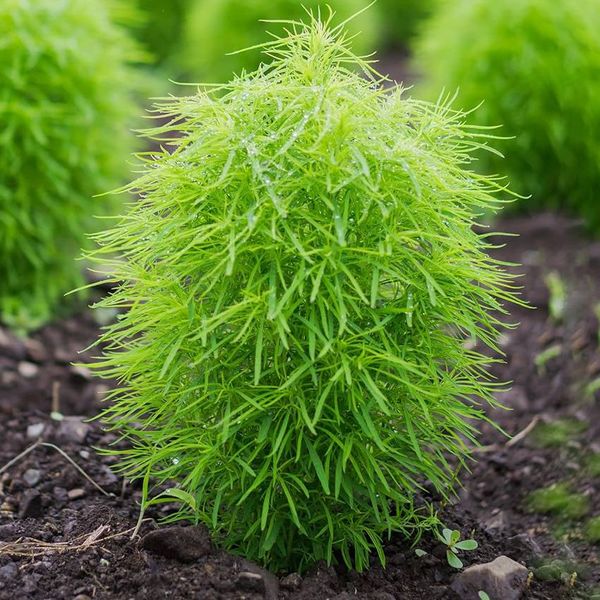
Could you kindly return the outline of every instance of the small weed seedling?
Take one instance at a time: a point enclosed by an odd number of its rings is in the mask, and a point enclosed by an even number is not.
[[[457,554],[461,551],[470,551],[475,550],[478,546],[478,542],[472,539],[461,540],[461,531],[444,528],[440,534],[438,531],[437,536],[440,541],[447,546],[446,557],[449,565],[457,569],[461,569],[464,565]]]
[[[490,600],[490,597],[488,593],[484,591],[480,590],[478,593],[478,596],[480,600]]]
[[[461,569],[464,565],[458,556],[459,551],[470,551],[474,550],[478,547],[478,543],[474,539],[461,540],[461,535],[460,531],[447,528],[443,528],[441,532],[437,531],[436,536],[446,547],[446,558],[449,565],[457,569]],[[427,553],[421,549],[417,548],[414,553],[419,557],[426,555]]]
[[[548,308],[550,316],[555,323],[559,323],[563,320],[565,313],[567,301],[567,295],[565,282],[558,273],[553,271],[545,277],[545,281],[549,294]]]
[[[91,257],[108,266],[109,278],[118,288],[98,306],[127,311],[104,331],[105,353],[93,369],[121,382],[103,416],[106,423],[131,442],[120,454],[122,471],[142,480],[145,502],[153,485],[175,481],[180,509],[171,519],[189,519],[209,525],[216,543],[275,569],[303,570],[319,560],[340,561],[359,570],[369,566],[372,551],[384,562],[383,541],[396,531],[412,542],[438,523],[433,507],[414,505],[423,481],[429,481],[444,499],[454,492],[456,460],[464,465],[477,438],[477,422],[487,418],[482,404],[492,403],[499,384],[486,374],[491,358],[463,344],[471,337],[494,349],[508,303],[515,301],[512,276],[489,254],[490,242],[473,228],[480,214],[499,208],[503,184],[471,171],[471,153],[483,143],[480,132],[463,127],[464,116],[447,105],[433,105],[406,98],[401,88],[387,88],[368,62],[352,54],[344,28],[314,17],[309,24],[287,22],[285,35],[264,45],[267,60],[260,68],[223,85],[203,87],[195,96],[168,98],[156,108],[170,120],[147,134],[163,146],[143,156],[143,173],[129,188],[141,198],[115,227],[96,236],[101,248]],[[474,543],[455,539],[449,538],[451,560]]]
[[[540,375],[545,374],[546,370],[546,364],[550,361],[560,356],[563,349],[561,344],[553,344],[535,356],[534,362]]]

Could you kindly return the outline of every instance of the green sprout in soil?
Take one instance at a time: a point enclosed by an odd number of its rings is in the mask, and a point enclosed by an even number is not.
[[[81,264],[75,261],[86,241],[86,233],[98,225],[93,216],[111,211],[115,201],[93,196],[121,183],[127,171],[133,136],[127,129],[138,110],[132,100],[139,79],[129,62],[144,58],[128,35],[111,21],[111,15],[104,0],[38,0],[31,2],[4,0],[0,5],[0,111],[2,119],[0,171],[0,320],[20,331],[35,328],[55,315],[65,293],[82,283]]]
[[[102,247],[92,257],[108,266],[117,289],[97,306],[129,310],[101,338],[107,349],[94,370],[120,381],[103,420],[131,442],[121,453],[121,470],[145,484],[176,481],[181,509],[172,519],[191,519],[209,525],[217,543],[275,569],[304,569],[319,559],[365,569],[373,549],[384,563],[383,539],[397,531],[413,542],[439,522],[431,506],[415,503],[425,481],[446,499],[453,493],[457,465],[464,464],[477,437],[477,422],[486,419],[482,404],[492,404],[499,384],[486,375],[490,359],[463,345],[471,335],[493,348],[506,303],[515,301],[512,276],[488,254],[489,239],[474,232],[477,213],[498,207],[498,182],[469,171],[472,151],[482,143],[479,134],[463,126],[464,115],[449,108],[406,99],[401,88],[383,89],[383,79],[351,51],[343,28],[313,17],[308,25],[289,22],[287,34],[263,47],[272,62],[257,71],[189,97],[167,99],[159,108],[171,121],[147,133],[165,148],[143,155],[146,171],[128,188],[141,198],[117,227],[95,236]]]
[[[588,520],[585,525],[585,529],[584,533],[587,540],[593,543],[600,543],[600,516],[596,516]]]
[[[538,373],[542,375],[546,373],[546,366],[548,362],[560,356],[563,348],[561,344],[553,344],[536,355],[534,359],[534,364],[536,365]]]
[[[494,146],[507,157],[502,161],[498,155],[481,155],[481,169],[507,173],[511,184],[518,192],[532,197],[518,205],[533,211],[541,207],[565,209],[586,220],[590,227],[600,234],[600,214],[596,193],[600,186],[600,145],[597,140],[600,129],[600,13],[597,0],[456,0],[443,3],[423,28],[423,35],[416,48],[417,60],[426,76],[423,92],[426,96],[437,97],[443,89],[452,93],[458,89],[458,107],[465,109],[480,108],[472,113],[470,122],[480,126],[504,126],[495,133],[501,137]]]
[[[539,423],[531,435],[535,444],[541,447],[564,447],[568,442],[582,434],[587,428],[587,423],[573,419],[561,419],[548,423]]]
[[[545,514],[551,514],[556,516],[563,520],[577,520],[584,516],[589,510],[589,500],[583,495],[572,491],[569,485],[565,483],[557,483],[545,488],[537,489],[529,495],[527,499],[527,504],[529,509],[534,512]]]
[[[559,323],[563,320],[565,313],[567,301],[567,294],[565,282],[557,272],[554,271],[547,274],[545,278],[545,282],[548,289],[549,295],[548,307],[550,316],[555,323]]]
[[[439,540],[447,546],[446,557],[449,565],[457,569],[461,569],[464,565],[458,556],[460,551],[470,551],[474,550],[478,547],[478,543],[472,539],[461,540],[461,536],[460,531],[444,528],[441,534],[438,535]]]
[[[446,558],[449,565],[457,569],[462,569],[463,563],[458,556],[459,552],[464,551],[471,551],[477,549],[478,543],[472,539],[461,540],[461,533],[457,530],[451,530],[447,528],[443,528],[441,532],[435,532],[439,541],[446,546]],[[419,557],[423,556],[427,553],[420,549],[416,549],[415,552]]]
[[[347,23],[348,33],[353,35],[351,46],[356,53],[370,52],[377,45],[380,26],[378,5],[370,0],[303,0],[251,0],[195,0],[189,5],[179,57],[179,62],[191,77],[205,81],[220,81],[230,79],[234,73],[238,75],[244,70],[249,71],[254,70],[260,62],[271,59],[256,46],[273,38],[265,29],[276,34],[283,32],[284,26],[282,22],[260,22],[266,19],[273,21],[281,19],[300,19],[306,14],[305,8],[316,11],[331,5],[339,20],[352,18]],[[244,48],[248,50],[236,52]]]

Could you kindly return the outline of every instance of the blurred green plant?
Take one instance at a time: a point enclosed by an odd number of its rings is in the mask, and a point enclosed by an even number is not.
[[[188,77],[205,81],[227,81],[235,74],[240,75],[243,70],[250,71],[255,69],[261,61],[270,59],[255,46],[273,39],[267,31],[279,35],[284,34],[284,25],[280,23],[265,23],[260,20],[298,20],[306,16],[306,10],[321,11],[325,17],[329,6],[334,11],[338,22],[351,18],[347,25],[350,34],[359,34],[352,42],[352,50],[357,53],[372,53],[379,42],[380,25],[377,4],[369,7],[371,0],[307,0],[303,2],[296,0],[254,0],[250,2],[243,0],[195,0],[188,12],[179,59],[179,63],[185,68]],[[249,49],[242,52],[235,52],[245,48]],[[367,9],[357,15],[363,9]]]
[[[146,133],[167,148],[144,155],[144,174],[127,188],[142,198],[116,228],[96,235],[100,248],[90,257],[106,265],[117,290],[97,305],[106,309],[130,309],[101,338],[108,348],[92,370],[121,382],[102,418],[131,442],[127,450],[119,451],[122,472],[143,480],[146,505],[150,481],[179,483],[178,492],[159,496],[179,500],[182,509],[171,519],[190,518],[210,525],[218,543],[274,568],[303,569],[318,560],[340,560],[361,570],[368,566],[371,549],[384,561],[382,538],[395,531],[413,539],[438,522],[431,506],[414,504],[424,481],[447,498],[477,436],[476,422],[487,419],[480,403],[495,404],[493,393],[499,385],[486,375],[490,358],[464,346],[464,337],[478,338],[493,349],[505,303],[513,301],[512,278],[487,252],[490,241],[474,232],[475,210],[499,208],[496,182],[470,171],[471,153],[482,142],[462,125],[463,115],[444,105],[437,106],[406,99],[401,88],[383,90],[383,78],[352,53],[343,29],[314,17],[308,25],[288,23],[290,34],[263,47],[273,63],[219,88],[201,89],[196,96],[169,99],[157,107],[171,122]]]
[[[564,318],[567,306],[567,301],[568,297],[567,290],[567,286],[565,281],[558,272],[553,271],[544,276],[544,281],[548,290],[549,295],[548,302],[548,309],[551,319],[556,323],[561,323]]]
[[[587,428],[587,423],[570,418],[566,418],[547,423],[541,423],[536,426],[532,434],[532,437],[536,445],[543,447],[557,447],[555,448],[565,447],[568,443],[582,434]]]
[[[382,13],[382,21],[383,35],[386,41],[390,46],[395,47],[405,48],[418,32],[423,21],[433,12],[435,7],[441,0],[378,0],[377,3]]]
[[[600,234],[600,213],[597,196],[600,185],[600,145],[597,140],[600,129],[600,14],[597,0],[454,0],[444,2],[424,27],[422,37],[416,45],[417,62],[425,75],[425,82],[421,88],[424,97],[437,97],[443,89],[452,94],[458,89],[458,106],[468,111],[483,102],[480,108],[471,114],[470,123],[482,126],[504,126],[496,134],[515,138],[497,140],[496,148],[506,155],[506,161],[490,154],[481,155],[481,170],[507,173],[511,184],[519,193],[533,196],[517,205],[523,209],[558,208],[584,218],[590,227]]]
[[[111,21],[111,16],[125,18],[128,13],[122,6],[102,0],[35,0],[4,0],[0,5],[0,110],[2,117],[0,145],[0,319],[16,330],[26,331],[47,322],[65,302],[62,295],[82,283],[81,264],[75,261],[85,243],[85,233],[98,226],[92,215],[108,213],[116,201],[92,197],[124,181],[133,137],[127,128],[138,109],[132,96],[139,78],[130,63],[145,58],[125,32]]]
[[[552,514],[564,520],[576,520],[582,518],[589,511],[589,500],[582,494],[572,491],[571,487],[565,483],[556,483],[547,487],[536,490],[529,495],[527,499],[527,503],[528,507],[531,511],[545,514]]]
[[[135,29],[136,36],[150,53],[154,64],[172,71],[173,75],[179,75],[180,71],[176,63],[176,57],[182,34],[187,13],[193,0],[133,0],[139,9],[142,16],[141,22]]]
[[[587,540],[593,543],[600,543],[600,516],[595,516],[587,521],[585,525],[585,536]]]

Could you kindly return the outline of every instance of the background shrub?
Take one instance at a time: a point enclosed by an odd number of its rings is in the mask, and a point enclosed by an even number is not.
[[[378,0],[378,4],[383,16],[382,21],[383,34],[388,45],[394,47],[405,48],[414,36],[417,34],[423,20],[433,12],[435,5],[442,0]]]
[[[152,61],[156,64],[173,70],[178,74],[177,64],[172,64],[180,42],[186,15],[192,0],[136,0],[141,14],[141,23],[135,27],[137,37],[151,54]]]
[[[266,24],[261,19],[276,19],[297,20],[306,17],[305,8],[315,10],[320,9],[326,14],[329,6],[334,10],[338,21],[349,18],[370,4],[370,0],[332,0],[326,3],[319,0],[308,0],[302,3],[295,0],[254,0],[250,2],[243,0],[196,0],[190,7],[186,21],[184,38],[179,61],[192,79],[206,81],[228,81],[233,73],[240,74],[242,69],[253,70],[265,57],[258,49],[237,54],[226,54],[272,40],[265,30],[281,34],[282,25]],[[358,53],[369,53],[375,50],[379,40],[380,25],[378,7],[374,5],[348,23],[350,33],[361,33],[352,43],[353,50]]]
[[[81,283],[81,264],[74,261],[84,243],[86,233],[94,226],[92,215],[106,213],[111,202],[91,197],[120,183],[128,168],[128,156],[132,149],[132,137],[127,128],[136,109],[131,96],[138,77],[127,62],[143,58],[126,33],[111,22],[110,7],[124,16],[123,8],[103,0],[38,0],[32,2],[5,0],[0,5],[0,112],[2,116],[0,173],[0,319],[18,328],[32,328],[48,320],[63,301],[62,295]]]
[[[450,92],[460,89],[458,105],[469,110],[484,101],[483,105],[471,115],[471,122],[481,125],[503,125],[496,135],[515,136],[515,140],[498,140],[496,147],[506,155],[506,162],[490,155],[482,161],[482,168],[507,171],[513,187],[520,193],[534,196],[520,205],[533,210],[543,207],[563,207],[586,218],[591,227],[600,228],[597,192],[600,187],[600,145],[597,140],[600,127],[600,10],[597,0],[513,0],[507,1],[457,0],[445,3],[425,27],[423,38],[417,46],[418,59],[427,78],[427,96],[437,96],[442,88]]]
[[[122,454],[121,468],[130,476],[180,482],[176,497],[187,502],[175,518],[192,517],[211,526],[219,543],[274,568],[302,569],[319,559],[340,560],[361,570],[369,565],[369,551],[375,548],[383,562],[382,538],[395,530],[413,538],[436,520],[428,506],[414,502],[425,480],[446,497],[456,477],[447,454],[464,462],[483,414],[480,401],[493,402],[484,366],[490,361],[463,344],[467,334],[493,347],[498,320],[488,314],[510,299],[509,279],[486,253],[487,241],[473,232],[474,206],[487,210],[496,207],[494,182],[469,171],[470,153],[479,140],[460,124],[464,116],[448,108],[405,99],[401,89],[383,91],[366,64],[351,54],[336,32],[317,21],[269,47],[273,64],[215,91],[168,101],[160,107],[172,120],[148,135],[170,141],[170,149],[152,154],[141,177],[130,186],[142,199],[116,228],[97,235],[102,248],[94,256],[108,266],[119,289],[98,306],[129,309],[102,337],[109,349],[94,369],[122,382],[103,418],[132,443]],[[115,252],[122,252],[127,261],[111,259]]]

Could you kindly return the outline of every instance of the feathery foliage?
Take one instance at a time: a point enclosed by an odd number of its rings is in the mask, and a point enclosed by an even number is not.
[[[380,27],[377,5],[373,5],[358,16],[357,12],[368,7],[372,0],[331,0],[326,3],[321,0],[308,0],[301,2],[294,0],[254,0],[250,3],[245,0],[196,0],[189,7],[179,62],[191,77],[205,81],[227,81],[235,74],[239,75],[243,70],[254,70],[261,61],[268,59],[256,46],[273,38],[265,31],[264,19],[301,19],[305,13],[305,8],[315,10],[331,6],[340,20],[355,16],[347,25],[351,34],[358,34],[352,44],[353,50],[358,53],[371,52],[377,44]],[[281,24],[269,23],[268,31],[280,34],[283,28]],[[228,54],[244,48],[255,47],[243,52]]]
[[[586,219],[591,227],[600,232],[600,212],[596,193],[600,187],[600,145],[597,138],[600,130],[600,9],[597,0],[518,0],[491,2],[484,0],[457,0],[444,3],[424,28],[423,37],[417,45],[417,58],[427,78],[425,94],[429,97],[437,96],[442,88],[452,91],[459,88],[459,106],[468,110],[484,102],[472,115],[472,123],[491,126],[504,125],[497,134],[516,138],[498,141],[496,147],[508,157],[503,163],[490,154],[481,167],[506,170],[513,188],[532,197],[518,206],[534,210],[542,207],[563,208]]]
[[[2,119],[0,147],[0,319],[17,329],[30,329],[42,324],[53,316],[65,293],[81,283],[81,264],[75,261],[81,250],[86,234],[93,226],[93,215],[105,213],[113,202],[91,196],[122,183],[132,145],[128,124],[137,110],[132,98],[138,76],[128,62],[143,58],[134,44],[110,19],[119,7],[104,0],[4,0],[0,5],[0,108]]]
[[[514,298],[510,276],[486,254],[487,240],[473,231],[474,208],[496,209],[497,182],[469,171],[471,151],[480,145],[479,137],[463,126],[461,112],[404,98],[402,89],[382,90],[382,79],[350,51],[342,29],[315,17],[308,25],[289,22],[287,34],[264,47],[273,63],[225,85],[162,103],[158,109],[172,121],[147,133],[169,149],[144,155],[145,171],[129,188],[142,198],[115,228],[97,235],[100,247],[94,257],[109,267],[108,280],[124,283],[98,306],[129,310],[102,335],[108,348],[93,368],[105,377],[117,377],[123,385],[113,393],[103,419],[132,443],[121,455],[121,467],[130,477],[179,482],[176,498],[187,501],[175,518],[190,516],[211,526],[219,543],[274,568],[302,569],[322,558],[364,569],[373,548],[383,563],[382,538],[395,530],[414,540],[437,520],[430,506],[414,502],[425,480],[445,496],[451,494],[455,474],[447,455],[464,464],[485,402],[493,403],[494,384],[485,373],[488,359],[464,345],[466,335],[493,347],[499,320],[490,314]],[[127,260],[109,260],[118,253]]]

